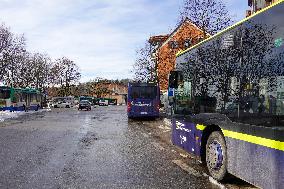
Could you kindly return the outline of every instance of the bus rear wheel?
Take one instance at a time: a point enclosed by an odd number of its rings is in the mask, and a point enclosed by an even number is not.
[[[212,177],[218,181],[224,180],[227,175],[227,149],[224,137],[220,131],[213,131],[209,136],[206,146],[206,164],[209,172]]]

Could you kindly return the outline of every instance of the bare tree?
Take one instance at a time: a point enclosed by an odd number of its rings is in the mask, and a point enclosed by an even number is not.
[[[53,68],[53,72],[57,73],[59,74],[57,78],[54,79],[58,82],[62,88],[62,92],[64,96],[69,95],[70,95],[71,91],[70,90],[70,85],[75,83],[80,80],[81,75],[79,71],[79,67],[71,60],[65,57],[63,57],[61,58],[56,60],[56,62]]]
[[[213,34],[214,34],[232,24],[232,20],[225,5],[222,0],[184,0],[183,7],[180,13],[179,23],[180,23],[187,18],[188,18],[200,28],[203,30],[204,34],[204,38],[206,37],[206,33]]]
[[[25,54],[26,50],[26,40],[24,36],[22,34],[21,36],[17,36],[13,37],[12,43],[8,49],[6,58],[5,56],[5,60],[8,64],[7,69],[8,67],[9,73],[8,71],[9,76],[9,80],[10,84],[14,86],[14,85],[17,86],[17,81],[21,75],[22,74],[18,73],[18,68],[23,64],[22,60],[22,56]]]
[[[33,69],[33,73],[34,83],[33,83],[36,88],[42,91],[49,85],[49,76],[51,65],[51,59],[45,54],[36,53],[31,57],[32,59]]]
[[[0,27],[0,80],[4,80],[5,84],[9,86],[26,88],[27,87],[34,87],[39,90],[43,92],[49,87],[52,86],[52,87],[59,86],[61,87],[62,95],[70,95],[71,92],[70,87],[76,83],[80,78],[81,74],[80,74],[78,66],[72,61],[64,57],[53,62],[50,57],[45,54],[39,53],[30,53],[26,51],[26,38],[22,35],[17,36],[12,33],[9,28],[2,24]]]
[[[14,72],[15,77],[13,78],[14,86],[21,87],[25,88],[30,86],[34,79],[32,73],[33,66],[31,58],[31,54],[29,52],[25,52],[16,57],[18,58],[18,62],[14,65],[14,69],[15,73]]]
[[[0,80],[4,79],[5,81],[10,80],[7,82],[13,82],[13,67],[15,62],[18,55],[24,51],[25,47],[25,39],[23,36],[15,37],[11,30],[3,24],[1,25],[0,26]]]
[[[157,75],[157,64],[153,58],[152,60],[152,55],[151,46],[149,42],[147,42],[149,41],[145,42],[144,46],[136,51],[136,58],[135,63],[134,63],[132,72],[134,73],[135,77],[134,81],[147,82],[154,82],[158,80]]]

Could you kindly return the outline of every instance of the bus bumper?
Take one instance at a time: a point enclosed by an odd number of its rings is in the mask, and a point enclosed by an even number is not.
[[[159,112],[152,112],[145,114],[147,113],[139,112],[128,112],[128,117],[131,118],[139,118],[148,117],[155,118],[159,117]]]

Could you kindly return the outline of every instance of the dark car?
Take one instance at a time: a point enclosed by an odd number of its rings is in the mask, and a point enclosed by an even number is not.
[[[84,100],[80,101],[79,105],[78,110],[84,110],[82,109],[91,110],[91,103],[87,100]]]

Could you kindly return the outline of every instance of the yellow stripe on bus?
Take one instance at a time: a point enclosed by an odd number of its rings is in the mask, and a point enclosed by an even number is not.
[[[199,124],[197,124],[196,127],[196,129],[203,131],[206,127],[206,126]]]
[[[227,130],[222,130],[223,134],[227,137],[236,139],[248,142],[255,144],[256,144],[267,147],[279,150],[284,151],[284,142],[274,140],[260,137],[246,134],[236,132]]]
[[[176,58],[177,57],[203,44],[217,37],[230,30],[231,30],[236,27],[255,16],[260,14],[275,6],[284,2],[284,0],[281,0],[261,10],[242,20],[228,27],[216,34],[196,44],[192,46],[187,49],[178,51],[176,54]]]

